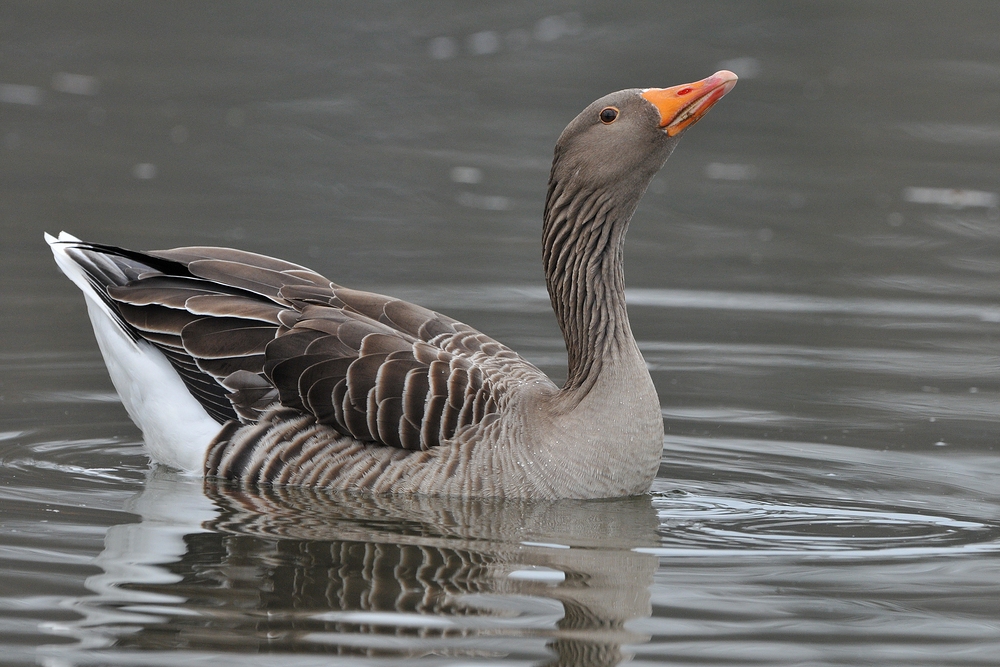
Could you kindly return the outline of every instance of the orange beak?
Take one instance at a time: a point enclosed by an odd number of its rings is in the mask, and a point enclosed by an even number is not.
[[[652,88],[642,91],[641,96],[654,105],[660,113],[661,121],[659,125],[670,136],[674,136],[695,123],[717,102],[735,86],[738,78],[733,72],[722,70],[700,81],[664,89]]]

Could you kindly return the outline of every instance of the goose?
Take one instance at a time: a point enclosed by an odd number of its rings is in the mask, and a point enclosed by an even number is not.
[[[556,143],[543,215],[542,254],[547,290],[568,350],[568,376],[562,388],[511,349],[457,320],[399,299],[343,287],[301,265],[241,250],[201,246],[143,252],[83,241],[67,233],[45,236],[60,270],[83,291],[98,345],[125,409],[142,432],[148,456],[158,464],[244,486],[293,485],[376,494],[412,494],[539,499],[618,497],[648,493],[659,466],[664,432],[659,398],[629,325],[624,292],[623,248],[627,227],[643,193],[686,131],[736,85],[737,75],[724,69],[701,81],[672,87],[622,90],[597,99],[568,124]]]

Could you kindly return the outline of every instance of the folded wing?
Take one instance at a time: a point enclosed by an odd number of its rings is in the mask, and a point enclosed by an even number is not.
[[[415,450],[432,448],[496,413],[502,400],[488,370],[516,366],[524,373],[543,375],[509,349],[468,326],[424,308],[389,297],[344,288],[301,266],[248,252],[219,248],[191,248],[141,253],[81,242],[69,251],[132,337],[150,342],[165,354],[198,401],[220,424],[231,420],[252,423],[275,402],[314,415],[317,421],[359,441]]]

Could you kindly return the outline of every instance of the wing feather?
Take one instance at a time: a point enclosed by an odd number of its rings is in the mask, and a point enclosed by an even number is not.
[[[355,359],[348,357],[327,358],[323,361],[309,367],[302,372],[298,380],[298,391],[307,410],[316,416],[321,423],[336,425],[335,411],[331,409],[332,405],[333,390],[337,383],[346,379],[348,368]]]
[[[161,305],[137,306],[122,303],[119,308],[119,312],[125,321],[141,333],[148,332],[171,335],[180,337],[183,329],[186,325],[196,320],[197,316],[182,310],[166,307]]]
[[[314,284],[306,279],[287,273],[257,266],[252,266],[241,262],[216,259],[200,259],[189,263],[188,270],[195,276],[219,284],[246,290],[278,301],[281,287],[287,284]]]
[[[217,382],[240,370],[251,372],[260,372],[264,359],[264,354],[224,358],[208,359],[196,359],[197,367],[205,373],[215,378]]]
[[[299,265],[243,251],[221,248],[192,247],[145,253],[82,243],[72,251],[132,336],[145,339],[163,351],[198,401],[220,422],[237,419],[252,423],[274,403],[313,415],[317,421],[359,441],[412,450],[427,450],[453,438],[462,428],[482,422],[498,410],[497,390],[478,363],[494,358],[530,366],[505,347],[464,324],[423,307],[378,294],[344,288]]]
[[[267,378],[278,391],[281,404],[290,407],[303,411],[307,411],[299,392],[299,377],[313,365],[327,361],[327,358],[322,355],[309,355],[301,354],[288,357],[277,361],[267,374]]]
[[[321,354],[336,358],[345,357],[353,357],[357,352],[339,340],[339,336],[329,335],[321,335],[309,343],[305,350],[306,354]]]
[[[214,359],[256,355],[262,354],[266,346],[274,337],[276,327],[270,324],[236,317],[202,317],[192,321],[183,327],[181,334],[182,343],[186,351],[197,359]]]
[[[244,297],[235,295],[207,294],[202,294],[189,297],[183,304],[183,308],[192,314],[213,317],[235,317],[247,320],[256,320],[276,325],[280,324],[278,317],[281,308],[273,304],[267,304],[249,300]]]
[[[374,354],[367,356],[362,356],[349,366],[347,376],[348,394],[351,401],[357,408],[367,405],[369,391],[373,390],[379,369],[388,355]]]
[[[402,399],[396,395],[377,402],[377,429],[379,440],[385,444],[399,448],[403,448],[400,432],[402,419]]]
[[[424,418],[430,396],[430,385],[426,367],[421,365],[408,372],[404,382],[402,395],[405,420],[419,430]]]
[[[305,401],[309,412],[315,415],[319,423],[331,426],[345,435],[350,435],[349,431],[344,426],[342,396],[339,400],[336,396],[337,387],[341,385],[346,388],[346,380],[343,375],[331,374],[322,377],[314,381],[308,388],[306,392]]]

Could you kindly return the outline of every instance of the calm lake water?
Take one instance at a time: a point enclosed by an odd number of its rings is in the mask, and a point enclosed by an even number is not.
[[[992,2],[625,2],[507,2],[503,3],[131,3],[3,2],[0,15],[0,663],[12,665],[614,665],[996,665],[1000,659],[1000,67],[1000,5]],[[540,263],[540,216],[552,146],[563,126],[592,100],[618,88],[674,85],[702,78],[722,67],[737,71],[742,81],[685,139],[642,202],[630,230],[627,267],[632,322],[661,398],[666,429],[661,470],[649,497],[594,502],[515,503],[342,497],[307,490],[237,491],[149,467],[138,433],[116,398],[95,345],[80,294],[57,270],[41,237],[64,229],[85,239],[148,249],[200,244],[236,246],[304,263],[344,285],[396,294],[464,320],[519,350],[557,378],[564,376],[564,350],[544,293]]]

